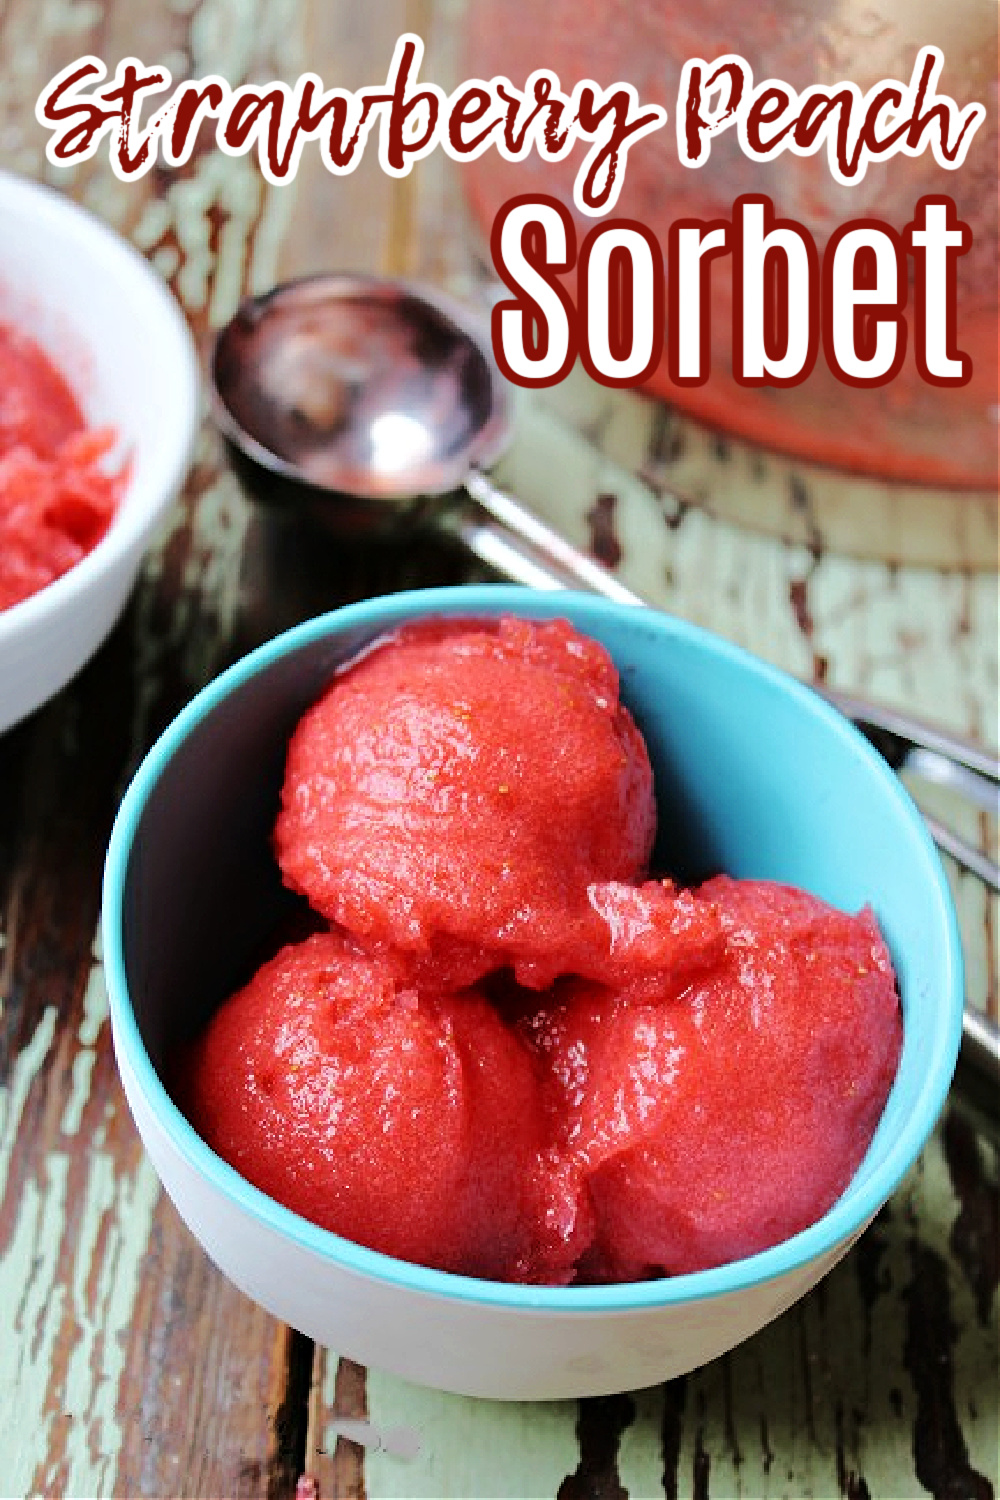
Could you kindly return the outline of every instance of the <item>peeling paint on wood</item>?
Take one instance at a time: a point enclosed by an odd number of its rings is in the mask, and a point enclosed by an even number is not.
[[[60,699],[0,740],[0,1482],[4,1494],[290,1498],[304,1476],[324,1500],[703,1496],[723,1500],[907,1500],[926,1494],[982,1500],[997,1486],[997,1149],[956,1112],[949,1113],[913,1172],[850,1255],[809,1298],[724,1359],[660,1388],[587,1403],[493,1404],[428,1392],[316,1349],[249,1303],[213,1270],[158,1189],[128,1116],[114,1068],[95,930],[103,849],[120,793],[144,749],[201,684],[242,652],[306,615],[365,594],[473,576],[469,563],[442,544],[352,550],[249,506],[206,424],[185,491],[151,553],[136,598],[108,645]],[[712,628],[790,670],[882,698],[995,742],[997,681],[996,497],[916,496],[809,470],[716,435],[632,392],[607,392],[576,372],[563,386],[517,403],[517,436],[499,477],[660,605]],[[117,0],[10,0],[0,16],[0,165],[55,181],[132,237],[172,285],[203,342],[245,294],[302,271],[350,267],[420,276],[484,306],[489,296],[455,170],[434,158],[394,185],[372,163],[336,181],[312,160],[289,188],[269,189],[248,159],[225,159],[201,142],[187,168],[125,186],[98,159],[64,175],[47,166],[32,108],[43,81],[81,52],[167,61],[179,77],[219,70],[232,81],[296,76],[307,64],[329,83],[353,88],[381,76],[400,29],[427,33],[426,77],[458,80],[462,0],[384,0],[370,8],[303,0],[177,0],[139,8]],[[999,903],[953,870],[972,1002],[997,1016]],[[951,805],[942,808],[974,838],[998,835]]]

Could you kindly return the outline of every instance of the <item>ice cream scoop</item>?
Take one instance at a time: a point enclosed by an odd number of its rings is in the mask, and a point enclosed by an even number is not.
[[[325,274],[287,283],[260,297],[247,299],[217,338],[209,364],[214,413],[252,489],[274,502],[305,508],[320,515],[325,526],[348,535],[388,535],[429,519],[455,533],[483,560],[517,582],[549,588],[553,579],[624,602],[640,602],[613,575],[491,484],[482,470],[499,456],[511,432],[507,396],[488,341],[465,309],[443,295],[402,282]]]

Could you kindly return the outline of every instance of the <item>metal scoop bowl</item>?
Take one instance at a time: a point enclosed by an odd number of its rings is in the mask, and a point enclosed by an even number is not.
[[[259,499],[307,510],[327,528],[345,536],[391,537],[419,524],[434,524],[459,537],[477,556],[513,580],[537,587],[576,586],[625,602],[642,602],[603,568],[490,483],[483,471],[499,457],[510,437],[509,401],[486,335],[461,306],[441,294],[396,281],[327,274],[287,283],[260,297],[246,300],[217,338],[210,359],[210,389],[215,419],[229,442],[242,477]]]

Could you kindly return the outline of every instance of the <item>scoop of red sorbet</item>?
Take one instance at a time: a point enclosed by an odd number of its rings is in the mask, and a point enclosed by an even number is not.
[[[611,947],[611,928],[591,887],[642,878],[652,845],[656,819],[651,768],[643,740],[619,697],[617,672],[604,648],[560,620],[544,622],[505,618],[495,622],[446,622],[404,628],[343,672],[301,722],[290,744],[275,846],[285,880],[327,918],[345,927],[374,951],[390,951],[420,981],[460,986],[503,964],[513,965],[521,982],[541,989],[563,971],[601,974]]]
[[[295,1212],[360,1244],[415,1263],[473,1276],[516,1281],[564,1281],[571,1277],[579,1233],[572,1205],[564,1206],[558,1168],[542,1173],[543,1128],[540,1092],[528,1048],[481,997],[471,992],[431,995],[400,987],[385,963],[360,953],[341,935],[328,933],[285,948],[222,1006],[180,1069],[179,1099],[204,1139],[248,1180]]]
[[[579,1264],[583,1279],[623,1281],[698,1270],[743,1257],[782,1241],[817,1220],[845,1189],[870,1143],[896,1071],[903,1032],[890,958],[870,910],[848,916],[799,891],[772,884],[719,877],[694,894],[718,911],[726,939],[716,961],[681,978],[663,974],[658,995],[647,979],[630,991],[570,980],[520,1025],[545,1067],[549,1117],[556,1122],[558,1154],[576,1169],[579,1193],[588,1196],[597,1223],[595,1243]]]
[[[105,536],[123,489],[124,473],[109,473],[106,460],[114,444],[114,433],[87,429],[80,409],[67,382],[39,346],[16,329],[0,324],[0,611],[18,603],[47,586],[78,563]]]

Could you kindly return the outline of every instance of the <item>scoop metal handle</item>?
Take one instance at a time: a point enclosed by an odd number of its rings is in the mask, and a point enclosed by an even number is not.
[[[500,526],[517,538],[520,545],[519,556],[530,560],[545,580],[541,587],[578,587],[619,603],[645,605],[646,601],[622,584],[608,569],[576,547],[510,496],[493,485],[481,468],[472,468],[463,483],[470,495]]]

